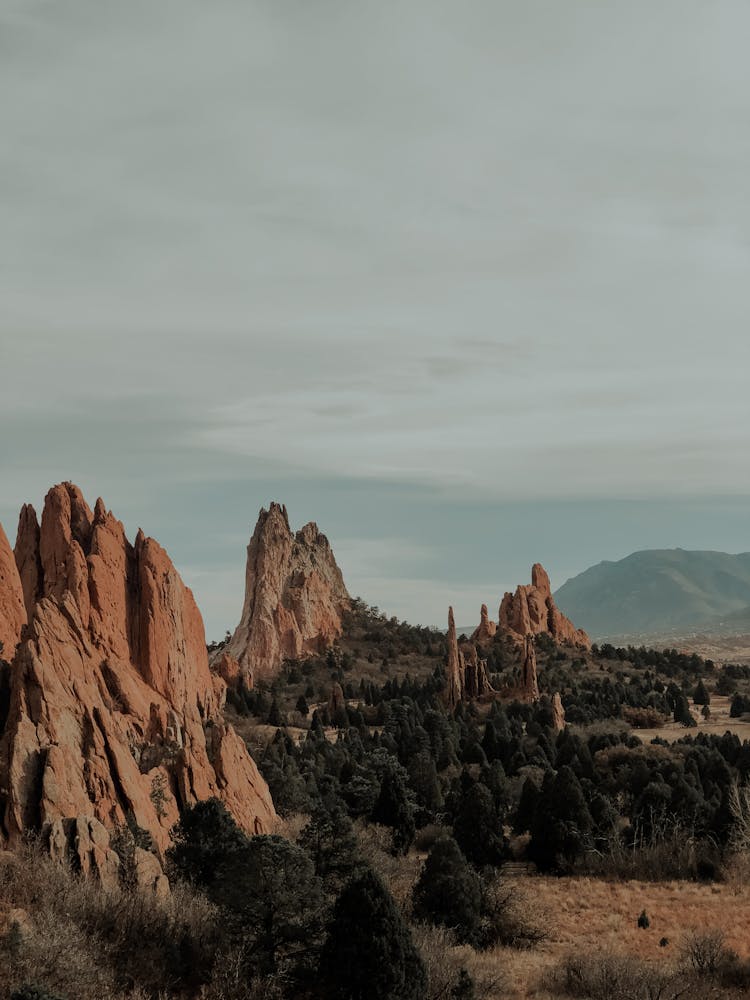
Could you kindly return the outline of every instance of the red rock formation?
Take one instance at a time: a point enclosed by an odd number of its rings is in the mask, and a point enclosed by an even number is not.
[[[242,683],[248,690],[253,688],[253,679],[251,673],[243,672],[237,660],[222,649],[214,655],[211,665],[215,673],[224,680],[228,688],[236,690]]]
[[[459,650],[453,608],[449,606],[448,619],[448,631],[447,635],[448,657],[446,672],[446,683],[444,695],[447,706],[451,709],[455,709],[464,696],[464,684],[465,664],[463,656]]]
[[[525,701],[534,702],[538,701],[539,697],[539,693],[536,658],[534,640],[532,635],[528,634],[525,638],[524,643],[524,656],[521,669],[521,696]]]
[[[31,617],[40,594],[40,583],[42,572],[40,557],[40,529],[35,510],[32,506],[27,504],[22,507],[19,522],[15,548],[15,559],[22,586],[27,617]]]
[[[27,619],[21,582],[17,569],[14,557],[4,530],[0,524],[0,641],[2,645],[0,656],[9,661],[13,658],[16,646],[20,640],[22,628]]]
[[[30,507],[22,511],[16,555],[30,619],[11,671],[10,708],[0,744],[0,831],[12,844],[27,829],[66,830],[57,821],[73,821],[91,831],[94,820],[108,828],[122,824],[129,812],[163,849],[181,808],[212,795],[221,799],[246,832],[268,832],[276,818],[268,789],[240,738],[220,718],[226,685],[209,670],[202,620],[191,593],[160,546],[140,532],[133,547],[126,538],[122,524],[98,501],[93,514],[74,485],[55,486],[46,497],[40,530]]]
[[[495,622],[489,619],[487,604],[482,604],[480,615],[480,624],[471,637],[472,641],[482,644],[488,642],[496,634],[497,626]]]
[[[565,728],[566,720],[565,713],[560,694],[559,692],[555,692],[552,699],[552,705],[553,719],[552,726],[555,731],[559,732]]]
[[[335,682],[332,687],[330,692],[327,706],[328,710],[329,721],[333,722],[337,715],[346,709],[346,701],[343,689],[339,683]]]
[[[463,697],[467,699],[479,698],[493,692],[487,672],[487,660],[479,657],[476,645],[470,642],[460,644],[459,651],[463,659],[464,666]]]
[[[343,614],[350,604],[350,599],[328,541],[314,523],[309,523],[294,535],[290,529],[286,508],[273,502],[268,511],[262,509],[247,551],[246,586],[244,604],[240,622],[224,651],[237,660],[242,671],[251,673],[256,679],[273,677],[284,660],[323,652],[341,635]]]
[[[449,708],[454,710],[460,701],[484,696],[493,692],[487,673],[487,661],[479,657],[476,646],[471,642],[462,642],[459,647],[457,637],[453,610],[450,606],[448,617],[448,631],[447,635],[448,657],[446,672],[446,685],[444,691],[444,698]]]
[[[499,626],[519,642],[523,641],[526,635],[548,633],[557,643],[581,647],[590,648],[590,639],[584,631],[576,628],[557,608],[553,599],[548,575],[541,565],[537,563],[532,568],[532,585],[519,585],[514,594],[506,593],[501,603],[499,611]]]

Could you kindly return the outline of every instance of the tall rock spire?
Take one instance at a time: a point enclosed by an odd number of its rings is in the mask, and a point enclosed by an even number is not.
[[[270,678],[276,674],[284,660],[323,652],[341,635],[343,614],[352,603],[328,540],[312,521],[294,535],[290,529],[286,508],[272,502],[268,510],[262,509],[247,550],[245,597],[240,622],[229,642],[222,650],[238,662],[245,679]]]
[[[458,645],[453,608],[449,606],[448,619],[448,631],[447,635],[448,657],[446,673],[445,699],[449,708],[455,709],[463,697],[464,687],[465,661],[462,654],[459,650]]]
[[[16,565],[14,556],[2,525],[0,525],[0,642],[2,646],[0,657],[7,660],[12,660],[18,641],[20,641],[22,628],[27,620],[22,584]]]
[[[533,635],[529,634],[524,638],[524,656],[521,669],[521,683],[522,695],[525,700],[529,702],[536,702],[539,698],[539,692],[537,672],[537,666],[534,641]]]

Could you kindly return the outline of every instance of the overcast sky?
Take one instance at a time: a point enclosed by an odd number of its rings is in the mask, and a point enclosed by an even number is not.
[[[211,637],[236,624],[242,601],[244,547],[260,506],[275,498],[287,503],[295,527],[313,518],[330,537],[351,591],[412,622],[443,623],[449,602],[467,625],[542,560],[557,586],[592,563],[648,546],[750,550],[749,374],[750,356],[750,7],[746,0],[517,0],[377,0],[200,0],[0,0],[0,518],[12,538],[21,502],[40,503],[48,486],[67,477],[164,544],[198,597]]]

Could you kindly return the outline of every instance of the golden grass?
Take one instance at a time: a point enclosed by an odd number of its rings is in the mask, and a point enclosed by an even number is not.
[[[584,954],[603,952],[633,956],[646,961],[672,963],[677,962],[683,937],[693,930],[719,929],[726,934],[726,944],[744,958],[750,958],[750,883],[739,890],[730,884],[615,882],[583,877],[522,876],[516,880],[520,890],[540,903],[546,915],[547,940],[528,953],[501,947],[485,954],[484,961],[501,965],[507,970],[511,985],[505,995],[510,1000],[538,1000],[549,995],[539,984],[543,972],[569,953]],[[645,909],[651,925],[646,931],[637,928],[637,917]],[[669,940],[667,947],[659,947],[663,937]]]
[[[696,728],[688,729],[678,723],[670,722],[654,728],[632,730],[645,743],[657,737],[673,742],[687,735],[695,736],[699,733],[722,735],[728,731],[740,737],[741,740],[750,739],[750,721],[730,718],[731,698],[712,694],[710,707],[711,717],[706,721],[700,716],[700,706],[690,705],[691,711],[698,724]]]

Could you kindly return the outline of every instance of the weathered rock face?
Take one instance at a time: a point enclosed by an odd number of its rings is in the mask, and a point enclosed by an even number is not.
[[[329,696],[327,708],[328,710],[329,720],[333,721],[339,713],[346,709],[346,701],[343,689],[339,683],[335,682],[332,687]]]
[[[493,692],[487,670],[487,660],[479,656],[476,645],[470,642],[460,644],[459,651],[463,658],[464,666],[463,698],[468,699],[479,698]]]
[[[480,697],[493,692],[487,673],[487,661],[479,657],[476,646],[471,642],[458,643],[453,608],[449,607],[447,636],[448,656],[446,670],[446,686],[444,690],[444,699],[449,709],[455,709],[460,701]]]
[[[13,657],[17,643],[20,641],[22,628],[27,619],[21,582],[16,566],[14,556],[2,526],[0,524],[0,642],[2,646],[0,657],[10,661]]]
[[[274,503],[268,511],[262,509],[247,551],[245,599],[240,623],[223,651],[237,660],[243,673],[256,679],[273,677],[284,660],[323,652],[341,635],[343,614],[351,602],[328,541],[314,523],[309,523],[294,535],[290,529],[286,508]]]
[[[555,692],[552,699],[552,707],[553,719],[552,726],[555,731],[560,732],[565,728],[566,720],[564,708],[562,702],[561,696],[559,692]]]
[[[447,637],[448,655],[446,671],[446,685],[444,695],[447,706],[451,709],[455,709],[463,697],[464,687],[465,664],[463,656],[459,650],[453,608],[449,606],[448,619],[448,630]]]
[[[529,633],[524,640],[524,652],[521,670],[521,689],[520,694],[523,700],[530,702],[535,702],[539,700],[539,693],[536,656],[533,636]]]
[[[226,685],[209,670],[202,620],[192,596],[161,546],[139,532],[134,546],[127,541],[122,524],[98,501],[93,514],[72,483],[54,487],[46,498],[40,529],[30,507],[22,512],[15,555],[30,621],[11,668],[9,712],[0,744],[0,837],[13,843],[28,829],[66,830],[58,820],[112,828],[123,823],[129,813],[162,850],[169,843],[169,831],[184,806],[212,796],[220,798],[247,832],[268,832],[276,818],[269,792],[240,738],[220,720]]]
[[[519,586],[514,593],[506,593],[502,600],[499,611],[499,627],[509,633],[520,643],[529,634],[535,635],[547,632],[557,643],[581,647],[590,648],[589,636],[582,630],[577,628],[557,608],[553,599],[548,575],[541,565],[537,563],[532,568],[532,586],[524,585]]]
[[[480,624],[471,637],[473,641],[482,644],[487,642],[496,635],[497,626],[495,622],[489,619],[488,609],[486,604],[482,604],[480,615]]]

